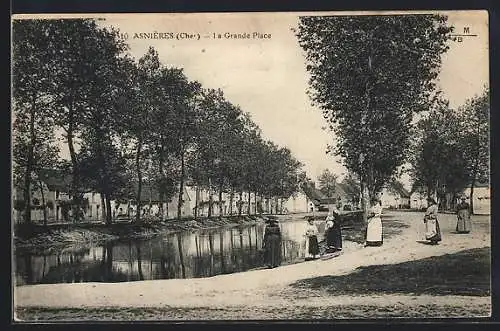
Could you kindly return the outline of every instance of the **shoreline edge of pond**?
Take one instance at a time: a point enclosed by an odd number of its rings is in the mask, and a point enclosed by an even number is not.
[[[102,244],[112,241],[131,239],[146,240],[156,236],[186,231],[192,231],[241,227],[245,227],[263,223],[270,218],[279,219],[280,222],[290,220],[289,215],[234,215],[229,216],[193,219],[151,220],[145,219],[139,223],[127,221],[116,222],[108,225],[102,222],[80,223],[50,224],[46,226],[35,224],[17,226],[13,230],[13,243],[15,249],[27,252],[43,254],[48,252],[69,251],[79,250],[89,245]]]

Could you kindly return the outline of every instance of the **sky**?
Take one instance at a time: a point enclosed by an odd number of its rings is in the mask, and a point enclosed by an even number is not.
[[[261,129],[264,137],[290,149],[295,157],[303,163],[308,176],[314,180],[326,168],[342,177],[346,172],[339,159],[325,152],[328,144],[334,141],[332,133],[322,129],[326,124],[322,117],[321,111],[313,107],[307,93],[309,76],[305,67],[304,54],[292,29],[297,26],[299,13],[198,13],[194,14],[142,14],[98,15],[106,19],[99,24],[116,27],[127,36],[131,55],[138,60],[151,45],[158,51],[161,62],[166,66],[182,68],[189,79],[198,81],[206,88],[222,88],[227,99],[249,113]],[[438,83],[453,107],[458,107],[468,99],[481,92],[484,85],[488,83],[488,15],[486,11],[457,11],[453,12],[438,12],[448,15],[449,23],[455,27],[455,33],[464,33],[464,27],[469,27],[469,32],[477,37],[463,37],[463,42],[451,42],[449,51],[442,57],[442,67]],[[155,32],[164,34],[173,33],[175,39],[140,39],[134,34]],[[225,39],[224,33],[236,34],[249,33],[250,39]],[[192,34],[194,39],[175,40],[177,33]],[[254,32],[269,35],[266,39],[252,38]],[[401,179],[408,189],[410,184],[407,176]],[[329,15],[354,14],[346,12],[340,13],[330,12]],[[223,38],[217,39],[218,33]]]

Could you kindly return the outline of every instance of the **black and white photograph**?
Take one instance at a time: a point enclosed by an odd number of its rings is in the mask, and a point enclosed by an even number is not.
[[[171,321],[368,320],[379,319],[466,319],[491,317],[491,220],[489,38],[487,10],[444,11],[259,12],[120,14],[21,14],[11,15],[11,138],[12,320],[17,323]]]

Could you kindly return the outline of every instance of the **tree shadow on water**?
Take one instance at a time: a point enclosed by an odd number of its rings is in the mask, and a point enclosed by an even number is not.
[[[419,260],[390,265],[376,265],[357,268],[353,273],[340,276],[325,276],[306,279],[294,283],[290,286],[297,289],[323,290],[336,295],[356,295],[377,294],[450,295],[481,296],[490,296],[490,248],[478,248],[462,251],[457,253],[431,257]]]

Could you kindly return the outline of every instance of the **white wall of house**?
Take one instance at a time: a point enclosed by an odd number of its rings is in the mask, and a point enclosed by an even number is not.
[[[309,211],[309,202],[310,202],[306,195],[302,192],[297,192],[296,194],[291,196],[291,197],[284,201],[284,209],[289,213],[305,213]]]
[[[247,215],[249,206],[251,214],[259,213],[258,205],[260,204],[263,213],[269,213],[276,210],[275,199],[261,198],[258,194],[256,198],[254,193],[242,192],[240,197],[240,192],[234,192],[232,200],[230,192],[222,192],[222,202],[219,204],[219,193],[215,190],[212,195],[213,206],[212,207],[212,216],[218,216],[222,212],[223,215],[229,215],[230,211],[232,211],[232,215],[237,215],[239,210],[240,200],[241,202],[241,215]],[[198,216],[203,217],[208,215],[208,203],[210,199],[210,193],[208,190],[200,188],[198,192]],[[194,216],[195,211],[196,191],[196,186],[187,186],[186,188],[191,198],[191,212]],[[278,210],[280,205],[280,201],[278,198]],[[249,203],[249,197],[250,199],[250,206]]]
[[[382,205],[385,208],[402,208],[402,207],[410,205],[410,199],[406,197],[401,196],[400,194],[386,188],[384,188],[381,193],[380,197]]]
[[[473,202],[474,214],[483,215],[491,215],[491,191],[489,187],[474,187]],[[468,198],[470,195],[470,188],[466,188],[463,192]]]
[[[417,192],[413,192],[410,196],[410,208],[413,209],[419,209],[427,208],[427,195],[424,191],[423,193]]]

